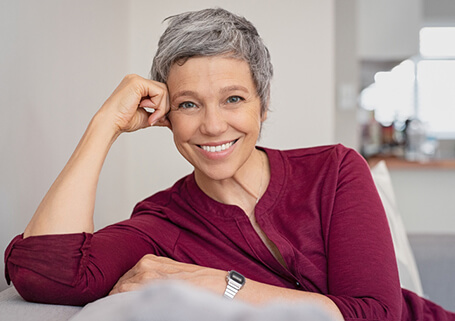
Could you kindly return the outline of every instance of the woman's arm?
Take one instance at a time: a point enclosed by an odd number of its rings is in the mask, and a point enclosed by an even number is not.
[[[96,189],[100,172],[105,158],[112,144],[121,133],[147,127],[151,125],[170,126],[165,118],[168,108],[167,89],[165,85],[130,74],[125,78],[93,118],[75,151],[41,203],[23,235],[17,236],[10,244],[5,253],[5,274],[8,281],[12,280],[19,293],[27,300],[38,302],[82,305],[106,295],[116,281],[142,257],[148,253],[160,253],[158,247],[142,236],[135,224],[144,225],[139,219],[126,221],[112,226],[93,236],[93,217]],[[151,114],[138,106],[154,108],[155,112]]]
[[[72,156],[45,196],[25,230],[24,237],[48,234],[62,234],[86,232],[93,233],[93,217],[97,184],[104,161],[112,144],[120,134],[126,131],[130,132],[156,124],[162,126],[170,126],[165,117],[169,109],[167,88],[164,84],[145,79],[135,75],[130,75],[125,77],[113,93],[93,118]],[[148,113],[142,108],[137,107],[148,107],[156,109],[153,114]]]
[[[226,279],[227,271],[203,267],[196,265],[178,262],[168,258],[151,255],[146,255],[131,269],[124,275],[119,280],[110,293],[110,295],[118,293],[136,290],[148,283],[158,280],[169,279],[186,281],[196,286],[207,289],[222,296],[226,287]],[[320,306],[330,313],[335,320],[343,320],[341,313],[335,303],[326,296],[320,294],[297,290],[279,287],[262,283],[248,279],[243,287],[237,294],[235,298],[247,302],[254,304],[263,304],[272,301],[281,300],[284,302],[304,302]]]

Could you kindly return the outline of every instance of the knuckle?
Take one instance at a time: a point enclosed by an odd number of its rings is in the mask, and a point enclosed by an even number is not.
[[[124,292],[128,292],[130,290],[130,286],[126,284],[121,284],[117,287],[116,291],[121,293]]]
[[[163,90],[163,92],[167,92],[167,85],[163,83],[154,81],[155,84]]]
[[[146,268],[150,266],[148,265],[150,265],[148,260],[141,259],[137,264],[137,266],[136,264],[137,268],[141,269],[145,269]]]
[[[137,264],[136,264],[138,268],[148,268],[153,265],[155,258],[153,255],[145,255],[139,260]]]
[[[149,280],[160,279],[163,277],[158,273],[157,273],[154,271],[147,271],[147,272],[142,274],[141,277],[142,280]]]
[[[123,78],[126,80],[133,80],[138,78],[138,75],[134,74],[128,74]]]

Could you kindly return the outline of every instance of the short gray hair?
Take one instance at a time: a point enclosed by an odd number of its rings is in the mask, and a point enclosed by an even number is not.
[[[151,78],[160,82],[166,82],[172,65],[177,62],[184,61],[192,57],[201,56],[211,56],[228,54],[235,58],[241,59],[247,62],[261,102],[261,116],[268,108],[270,93],[270,84],[273,72],[269,51],[252,23],[242,17],[220,8],[212,8],[199,11],[187,12],[167,18],[169,25],[159,40],[158,47],[151,70]]]

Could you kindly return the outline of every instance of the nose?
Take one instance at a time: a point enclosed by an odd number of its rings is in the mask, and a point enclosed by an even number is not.
[[[228,123],[224,117],[222,112],[218,106],[207,106],[203,114],[203,117],[200,128],[202,134],[209,136],[218,136],[226,131],[228,127]]]

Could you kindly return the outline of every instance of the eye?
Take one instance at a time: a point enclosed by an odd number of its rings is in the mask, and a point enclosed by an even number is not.
[[[244,100],[242,97],[238,96],[232,96],[227,99],[227,103],[237,103]]]
[[[186,109],[190,109],[196,107],[196,106],[197,105],[192,102],[184,102],[180,104],[179,103],[179,108]]]

